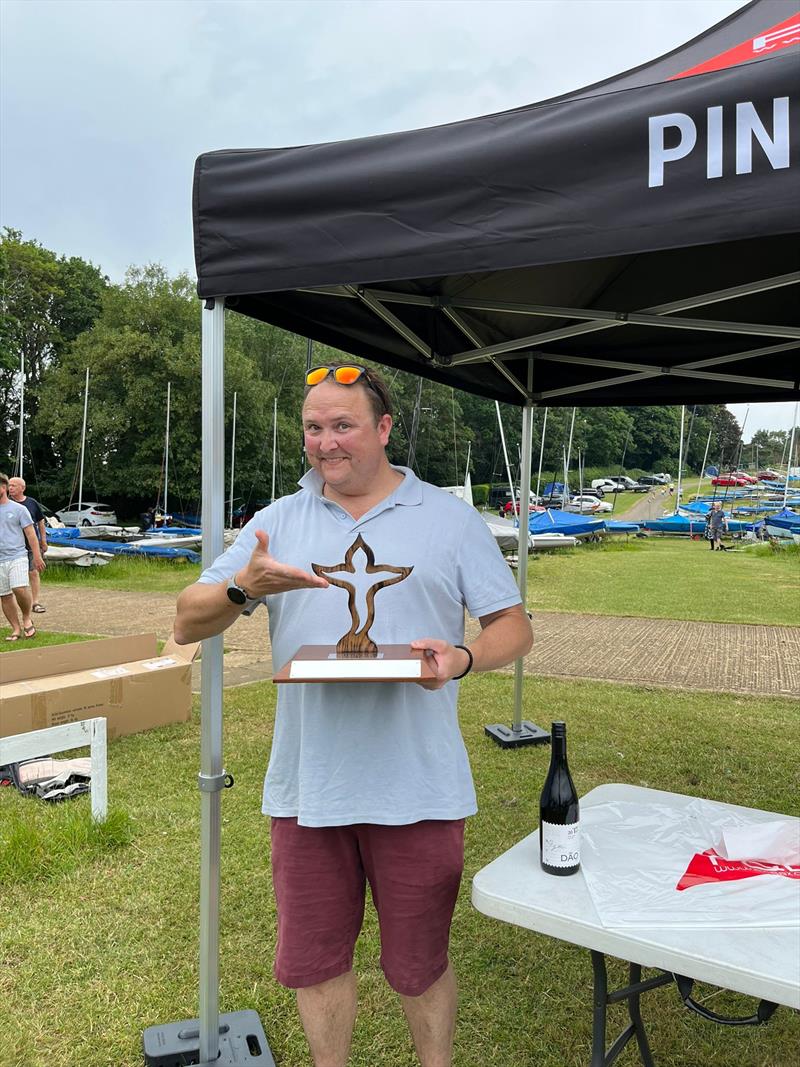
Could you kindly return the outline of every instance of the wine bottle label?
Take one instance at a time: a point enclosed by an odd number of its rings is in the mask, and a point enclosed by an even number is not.
[[[552,867],[561,868],[567,868],[576,867],[580,861],[580,823],[562,825],[542,821],[542,862]]]

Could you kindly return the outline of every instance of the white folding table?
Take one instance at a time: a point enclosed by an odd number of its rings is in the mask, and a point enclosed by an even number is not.
[[[797,927],[747,927],[703,928],[701,937],[695,927],[607,927],[600,919],[582,873],[557,879],[540,868],[538,829],[475,874],[471,902],[482,914],[590,949],[594,971],[593,1040],[591,1067],[609,1067],[631,1038],[636,1038],[644,1067],[654,1067],[640,1012],[640,993],[683,976],[678,988],[688,1007],[698,1008],[690,998],[691,978],[762,999],[758,1014],[747,1022],[765,1021],[778,1004],[800,1009],[800,914]],[[668,805],[678,812],[697,798],[620,784],[599,785],[581,799],[581,809],[620,801]],[[606,1006],[626,999],[631,1022],[606,1051]],[[608,994],[605,961],[606,954],[630,963],[630,985]],[[737,806],[714,803],[714,807],[763,820],[766,813]],[[641,967],[655,968],[664,973],[642,982]],[[713,1013],[699,1012],[719,1022]]]

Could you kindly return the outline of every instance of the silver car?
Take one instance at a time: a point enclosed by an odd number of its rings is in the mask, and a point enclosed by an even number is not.
[[[55,513],[56,517],[67,526],[80,526],[117,525],[117,517],[115,512],[112,508],[105,504],[93,502],[83,502],[80,508],[75,504],[71,504]]]

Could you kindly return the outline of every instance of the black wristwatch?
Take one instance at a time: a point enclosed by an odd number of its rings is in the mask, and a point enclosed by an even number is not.
[[[254,603],[258,598],[251,598],[241,586],[236,583],[235,575],[228,580],[226,590],[227,596],[231,602],[238,606],[244,606],[249,602]]]

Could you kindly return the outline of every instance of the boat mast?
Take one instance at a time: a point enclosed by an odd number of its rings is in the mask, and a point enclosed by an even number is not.
[[[236,416],[237,418],[237,392],[234,392],[233,399],[231,445],[230,489],[229,510],[229,528],[233,528],[234,477],[235,463]]]
[[[537,477],[536,500],[538,506],[540,503],[540,487],[544,448],[548,408],[545,406],[544,414],[540,450],[540,454]]]
[[[502,448],[503,452],[509,486],[511,494],[513,513],[516,519],[518,515],[516,501],[516,495],[511,472],[500,409],[499,402],[495,400],[496,410],[501,439]]]
[[[89,369],[87,365],[85,381],[84,405],[80,457],[79,491],[78,500],[78,510],[82,509],[82,500],[84,469],[85,445],[87,422],[88,400],[89,374]]]
[[[276,471],[277,426],[277,395],[274,399],[273,424],[273,438],[272,461],[272,475],[271,498],[271,502],[274,503],[275,499]]]
[[[568,489],[567,485],[568,473],[568,461],[566,448],[562,444],[563,470],[562,499],[562,510],[564,510],[568,501]]]
[[[680,504],[682,488],[682,478],[683,456],[684,434],[685,406],[682,404],[681,409],[680,436],[679,453],[678,481],[676,495],[674,514],[677,514]]]
[[[796,402],[794,412],[793,423],[790,441],[787,465],[787,471],[784,486],[784,491],[783,508],[786,510],[790,477],[792,466],[792,460],[794,453],[794,446],[798,417],[798,408],[799,406]]]
[[[310,371],[312,366],[313,350],[313,342],[311,338],[307,338],[306,363],[306,377]],[[302,478],[306,469],[306,456],[304,440],[304,435],[301,435],[300,478]]]
[[[697,499],[700,495],[700,489],[705,473],[707,460],[713,428],[709,430],[709,432],[701,470],[701,476],[698,484]]]
[[[566,453],[565,466],[564,493],[567,494],[568,491],[567,482],[569,466],[571,459],[571,452],[576,412],[576,407],[573,407],[572,412],[568,444]]]
[[[17,473],[20,478],[23,478],[23,453],[24,431],[24,400],[25,384],[24,361],[24,354],[20,355],[20,403],[19,424]]]
[[[423,382],[422,376],[418,379],[417,393],[412,418],[412,423],[409,441],[406,466],[412,470],[416,459],[416,445],[419,425],[419,421],[421,406],[421,397]]]
[[[164,483],[164,517],[165,521],[168,514],[168,489],[169,465],[170,416],[171,402],[171,382],[168,382],[167,389],[166,423],[165,442]]]

